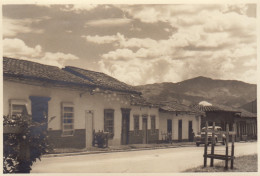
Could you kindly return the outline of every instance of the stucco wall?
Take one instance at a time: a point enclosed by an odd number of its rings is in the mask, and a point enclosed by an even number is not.
[[[156,129],[159,129],[159,113],[158,108],[143,107],[139,106],[131,106],[130,117],[130,131],[134,130],[134,115],[139,115],[139,129],[142,130],[142,117],[143,115],[147,115],[147,123],[148,129],[151,129],[151,117],[149,117],[155,115],[155,121]]]
[[[31,114],[31,102],[28,96],[46,96],[51,98],[48,104],[48,117],[55,117],[48,125],[48,130],[53,132],[53,134],[60,134],[60,132],[55,132],[62,129],[61,118],[61,102],[70,102],[74,104],[74,129],[76,130],[85,129],[86,123],[86,111],[93,111],[93,128],[95,131],[104,130],[104,109],[114,109],[114,135],[112,140],[109,140],[109,145],[121,145],[121,131],[122,117],[121,108],[127,108],[131,109],[130,114],[130,130],[134,129],[133,115],[138,114],[140,115],[139,121],[140,125],[140,131],[142,128],[142,115],[144,114],[148,115],[148,129],[151,129],[151,124],[150,115],[155,115],[156,119],[156,129],[159,129],[159,117],[158,108],[141,107],[137,106],[131,106],[129,101],[125,95],[112,95],[114,94],[107,95],[99,93],[99,94],[90,95],[89,92],[80,91],[74,90],[68,88],[46,87],[35,86],[35,85],[24,84],[8,81],[4,81],[3,88],[4,92],[3,101],[3,109],[4,115],[9,114],[9,99],[19,99],[26,100],[29,114]],[[85,136],[84,139],[79,140],[85,140]]]
[[[162,140],[163,138],[163,137],[162,133],[166,133],[167,131],[167,120],[170,119],[172,120],[172,140],[178,140],[178,120],[182,120],[182,139],[184,140],[188,140],[188,125],[189,121],[192,121],[192,128],[195,134],[199,132],[200,128],[200,117],[195,117],[195,115],[191,115],[186,113],[176,115],[176,113],[174,113],[168,112],[170,113],[163,112],[159,112],[160,120],[159,125],[160,123],[159,132],[159,139]]]
[[[26,100],[28,104],[27,106],[28,108],[29,114],[31,114],[31,102],[28,96],[47,96],[52,98],[48,103],[48,117],[55,117],[48,125],[49,130],[62,130],[61,121],[61,102],[72,102],[74,105],[74,129],[85,129],[85,121],[86,117],[85,112],[87,110],[92,110],[94,114],[93,120],[93,127],[96,131],[104,129],[104,109],[114,109],[114,135],[113,139],[109,141],[109,145],[119,145],[121,138],[121,118],[122,120],[121,108],[130,108],[130,103],[126,98],[121,95],[114,96],[114,95],[107,96],[98,94],[91,95],[87,92],[81,95],[82,91],[78,91],[65,88],[45,87],[23,84],[8,81],[4,81],[3,88],[4,92],[3,101],[3,114],[5,115],[9,114],[9,99],[19,99]]]

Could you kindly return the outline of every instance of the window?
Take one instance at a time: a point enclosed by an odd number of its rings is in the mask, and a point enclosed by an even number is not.
[[[28,115],[28,111],[27,108],[28,104],[26,100],[10,100],[10,115],[13,116],[21,117],[23,115]]]
[[[62,135],[65,136],[69,136],[73,135],[74,131],[74,105],[71,103],[62,103],[62,128],[63,132]]]
[[[104,130],[105,132],[109,132],[109,138],[113,138],[114,132],[114,110],[112,109],[105,109],[104,112]]]
[[[135,131],[139,130],[139,115],[134,115],[134,129]]]
[[[156,128],[155,120],[155,116],[154,115],[149,117],[151,117],[151,129],[154,133]]]

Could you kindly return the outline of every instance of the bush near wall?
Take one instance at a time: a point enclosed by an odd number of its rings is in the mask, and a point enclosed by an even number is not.
[[[3,119],[4,133],[3,138],[4,136],[3,145],[3,173],[29,173],[33,164],[37,158],[39,159],[43,154],[47,153],[51,150],[51,146],[48,143],[47,130],[41,130],[46,123],[42,123],[32,122],[31,117],[27,115],[21,116],[4,116]]]

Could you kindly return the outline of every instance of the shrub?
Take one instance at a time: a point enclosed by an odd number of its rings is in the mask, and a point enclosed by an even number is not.
[[[31,117],[27,115],[21,116],[4,116],[3,120],[4,129],[8,127],[15,129],[19,128],[21,132],[17,133],[4,133],[3,154],[3,173],[29,173],[31,169],[32,164],[36,161],[37,157],[40,161],[40,158],[43,154],[48,153],[51,147],[48,143],[47,131],[44,129],[45,123],[32,122]],[[22,152],[23,146],[26,146],[24,150]]]

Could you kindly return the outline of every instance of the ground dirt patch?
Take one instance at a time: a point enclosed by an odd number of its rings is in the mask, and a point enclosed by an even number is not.
[[[189,169],[183,172],[257,172],[258,170],[258,163],[257,154],[253,154],[255,155],[250,155],[242,156],[235,158],[234,163],[234,169],[230,169],[230,167],[227,171],[224,167],[225,166],[225,162],[224,161],[216,164],[215,165],[214,167],[208,167],[210,166],[205,167],[201,166],[195,168]],[[230,166],[230,161],[229,163],[229,168]]]

